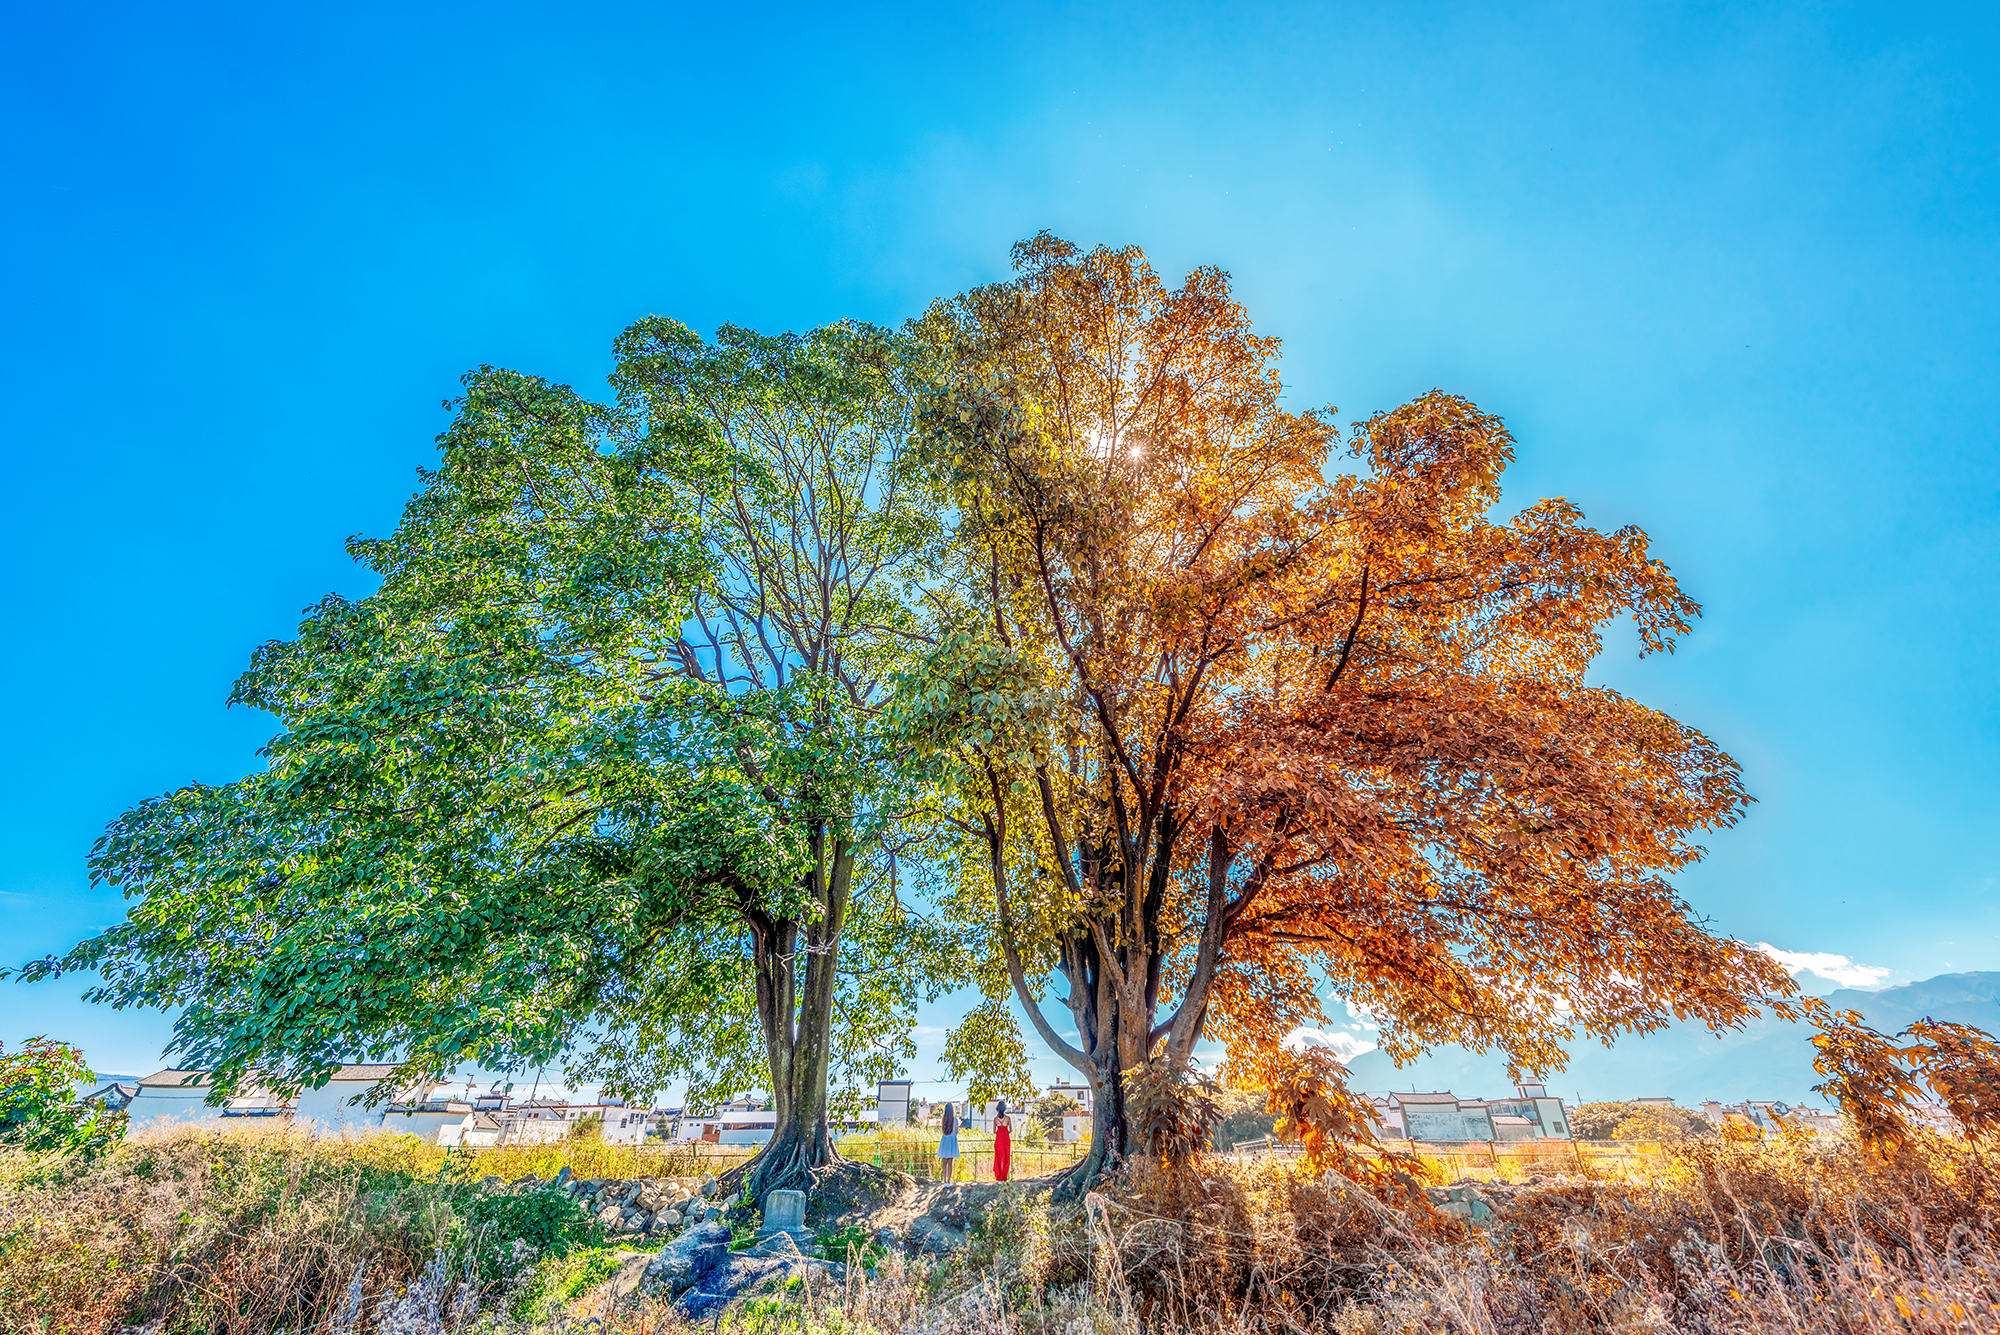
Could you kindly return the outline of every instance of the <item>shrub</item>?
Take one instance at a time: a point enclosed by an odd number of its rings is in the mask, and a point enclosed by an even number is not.
[[[79,1087],[95,1079],[78,1048],[43,1037],[29,1039],[20,1051],[8,1055],[0,1044],[0,1140],[31,1151],[95,1155],[123,1134],[126,1114],[79,1102]]]
[[[1570,1126],[1576,1138],[1589,1140],[1677,1141],[1691,1136],[1713,1134],[1716,1129],[1698,1113],[1677,1106],[1608,1101],[1581,1104],[1570,1111]]]

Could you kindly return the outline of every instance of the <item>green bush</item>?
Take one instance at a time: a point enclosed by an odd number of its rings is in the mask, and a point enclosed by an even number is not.
[[[823,1256],[830,1260],[846,1263],[851,1253],[855,1262],[864,1267],[874,1267],[886,1258],[887,1251],[866,1228],[860,1225],[850,1225],[844,1228],[820,1230],[816,1235],[816,1240]]]
[[[578,1249],[601,1242],[602,1231],[579,1201],[560,1191],[546,1188],[515,1194],[474,1195],[463,1207],[468,1247],[481,1279],[500,1279],[509,1272],[517,1241],[533,1248],[544,1257],[561,1258]]]
[[[95,1080],[79,1049],[41,1036],[28,1040],[20,1051],[8,1055],[0,1044],[0,1140],[31,1151],[95,1156],[123,1135],[127,1115],[77,1101],[79,1088]]]

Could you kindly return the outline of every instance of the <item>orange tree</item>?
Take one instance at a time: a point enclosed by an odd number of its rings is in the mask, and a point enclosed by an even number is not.
[[[1095,1091],[1095,1141],[1072,1186],[1085,1184],[1126,1151],[1129,1081],[1150,1061],[1185,1069],[1198,1039],[1221,1038],[1245,1071],[1269,1075],[1288,1030],[1322,1021],[1316,991],[1326,985],[1381,1018],[1386,1049],[1399,1059],[1445,1041],[1505,1053],[1518,1069],[1558,1069],[1571,1039],[1651,1030],[1677,1017],[1728,1028],[1789,983],[1770,960],[1698,923],[1667,877],[1700,856],[1696,832],[1734,822],[1747,802],[1734,761],[1700,732],[1585,679],[1607,622],[1630,616],[1645,653],[1668,649],[1697,612],[1637,529],[1599,532],[1563,499],[1494,517],[1513,441],[1499,419],[1437,392],[1355,427],[1352,472],[1329,469],[1341,441],[1328,412],[1283,409],[1275,339],[1256,335],[1222,272],[1204,267],[1170,290],[1135,249],[1084,251],[1045,234],[1015,248],[1016,277],[933,310],[924,327],[956,370],[928,404],[923,431],[955,490],[959,545],[952,606],[924,687],[902,697],[903,723],[931,748],[941,821],[968,837],[959,906],[994,926],[986,985],[1015,995],[1042,1039],[1086,1076]],[[1073,1042],[1042,1004],[1058,994],[1069,1013]]]
[[[1884,1159],[1896,1159],[1912,1142],[1916,1106],[1928,1091],[1969,1138],[1986,1140],[2000,1130],[2000,1040],[1976,1027],[1924,1017],[1892,1038],[1868,1026],[1860,1011],[1834,1010],[1821,998],[1805,998],[1787,1010],[1807,1019],[1818,1031],[1812,1038],[1815,1070],[1826,1079],[1813,1088],[1837,1102],[1863,1146]]]

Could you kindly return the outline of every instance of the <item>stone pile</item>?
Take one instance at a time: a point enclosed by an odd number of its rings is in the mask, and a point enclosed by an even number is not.
[[[695,1223],[717,1219],[738,1201],[735,1195],[719,1196],[715,1177],[643,1177],[631,1179],[576,1179],[566,1167],[547,1183],[532,1175],[507,1184],[497,1177],[489,1177],[480,1184],[482,1191],[556,1189],[579,1201],[597,1224],[611,1236],[677,1236]]]

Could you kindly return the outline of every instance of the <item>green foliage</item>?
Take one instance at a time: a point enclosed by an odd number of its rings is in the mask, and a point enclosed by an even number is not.
[[[1275,1133],[1278,1117],[1268,1110],[1268,1096],[1265,1092],[1234,1089],[1224,1089],[1218,1101],[1222,1113],[1211,1133],[1211,1144],[1216,1150],[1226,1152],[1239,1143],[1271,1136]]]
[[[30,1038],[17,1053],[8,1054],[0,1044],[0,1143],[14,1144],[31,1151],[95,1155],[124,1134],[126,1114],[78,1101],[84,1086],[95,1079],[78,1048],[43,1037]]]
[[[601,1239],[601,1231],[578,1200],[558,1190],[544,1188],[521,1193],[501,1193],[474,1196],[463,1210],[469,1249],[477,1272],[485,1279],[498,1279],[508,1274],[517,1241],[533,1248],[544,1257],[559,1258]]]
[[[1081,1114],[1084,1110],[1082,1104],[1072,1096],[1062,1093],[1051,1093],[1034,1102],[1032,1109],[1033,1118],[1044,1130],[1053,1132],[1061,1127],[1065,1117]]]
[[[839,1229],[822,1229],[817,1232],[816,1240],[823,1256],[834,1261],[857,1264],[863,1267],[874,1267],[887,1257],[887,1251],[865,1226],[853,1224]]]
[[[711,344],[669,321],[645,320],[620,339],[616,404],[592,403],[565,386],[490,367],[468,376],[440,455],[391,536],[349,544],[380,584],[364,599],[329,597],[309,610],[296,638],[259,649],[231,697],[278,720],[264,770],[222,787],[194,785],[142,803],[110,826],[92,854],[92,875],[131,900],[126,920],[69,952],[19,971],[27,980],[96,969],[93,1001],[172,1009],[182,1061],[212,1071],[218,1100],[251,1078],[284,1090],[322,1084],[339,1062],[384,1059],[410,1082],[471,1062],[498,1070],[563,1061],[571,1078],[635,1098],[676,1082],[698,1103],[786,1079],[816,1108],[829,1074],[789,1056],[798,1043],[831,1048],[834,1078],[851,1099],[908,1059],[912,1007],[963,975],[953,940],[905,903],[911,775],[880,714],[914,640],[910,602],[938,528],[936,508],[898,457],[907,433],[911,350],[877,331],[850,325],[776,338],[725,328]]]
[[[1025,1103],[1034,1098],[1035,1088],[1018,1028],[1006,1003],[989,999],[972,1009],[948,1036],[943,1055],[951,1080],[966,1082],[968,1102],[977,1106],[1000,1097]]]
[[[549,1255],[538,1262],[528,1280],[517,1289],[508,1305],[508,1315],[517,1321],[529,1322],[560,1315],[568,1302],[583,1295],[615,1274],[621,1263],[613,1250],[594,1247],[571,1252]]]
[[[1575,1138],[1589,1140],[1679,1140],[1690,1136],[1713,1134],[1716,1128],[1696,1112],[1679,1107],[1608,1101],[1582,1104],[1569,1111],[1569,1123]]]

